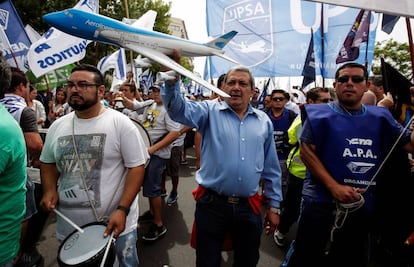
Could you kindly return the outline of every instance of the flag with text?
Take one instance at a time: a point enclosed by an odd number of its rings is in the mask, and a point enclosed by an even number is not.
[[[28,54],[28,61],[30,68],[36,77],[43,75],[60,67],[79,61],[85,57],[86,53],[86,47],[91,41],[73,36],[62,32],[53,27],[51,27],[42,37],[41,39],[31,45]],[[99,9],[99,0],[81,0],[76,4],[74,8],[89,12],[98,13]]]

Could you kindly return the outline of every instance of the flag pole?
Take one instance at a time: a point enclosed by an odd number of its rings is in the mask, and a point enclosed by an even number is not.
[[[367,39],[366,47],[365,52],[365,68],[368,69],[368,51],[369,43],[370,27],[371,15],[371,11],[368,11],[368,19],[367,17],[368,22]]]
[[[128,0],[124,0],[125,6],[125,13],[127,18],[129,19],[129,15]],[[133,74],[133,52],[134,51],[130,50],[130,63],[131,71]]]
[[[325,84],[324,69],[324,58],[325,60],[324,53],[325,48],[324,45],[324,5],[322,2],[321,7],[321,58],[322,56],[321,61],[322,66],[321,70],[322,82],[322,87],[325,88]],[[315,85],[316,83],[316,78],[315,80]]]
[[[412,68],[412,73],[414,76],[414,49],[412,33],[411,27],[410,20],[407,16],[406,19],[406,24],[408,36],[408,39],[410,51],[411,60]]]

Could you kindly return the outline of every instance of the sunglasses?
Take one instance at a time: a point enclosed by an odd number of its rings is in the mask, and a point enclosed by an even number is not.
[[[317,100],[324,103],[328,103],[334,101],[332,98],[318,98]]]
[[[273,101],[280,102],[278,101],[283,101],[287,98],[281,97],[276,97],[272,98]]]
[[[349,81],[350,77],[352,81],[354,83],[360,83],[364,81],[366,77],[358,75],[351,76],[345,75],[346,76],[341,76],[337,78],[337,81],[341,83],[345,83]]]

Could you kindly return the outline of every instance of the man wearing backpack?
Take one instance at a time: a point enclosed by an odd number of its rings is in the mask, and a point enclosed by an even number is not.
[[[289,93],[282,89],[274,89],[271,93],[270,109],[266,112],[273,124],[274,130],[274,138],[276,146],[279,162],[282,172],[282,184],[283,198],[285,198],[286,189],[287,181],[287,167],[286,162],[290,149],[288,134],[288,130],[294,119],[296,118],[297,114],[293,111],[285,107],[286,103],[291,99]]]

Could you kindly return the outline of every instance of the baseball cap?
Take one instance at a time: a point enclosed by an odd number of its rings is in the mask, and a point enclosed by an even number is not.
[[[150,86],[150,88],[148,90],[148,94],[154,93],[152,92],[154,91],[160,91],[160,87],[159,86],[154,84],[155,85]]]

